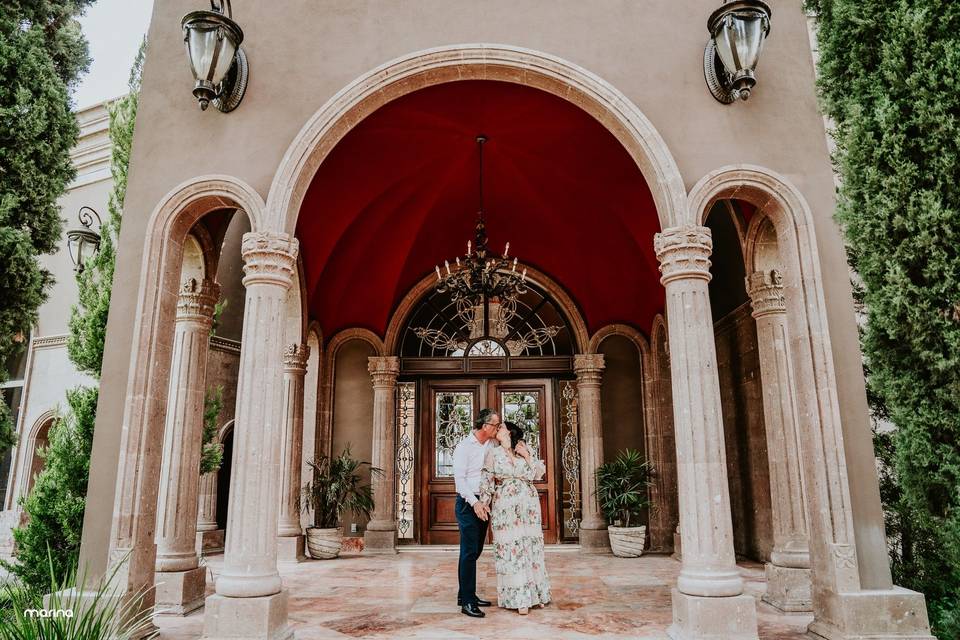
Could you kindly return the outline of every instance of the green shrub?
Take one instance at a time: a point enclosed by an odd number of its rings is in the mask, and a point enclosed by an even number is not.
[[[207,390],[204,400],[202,450],[200,464],[200,475],[216,471],[221,467],[223,455],[222,445],[216,441],[218,430],[218,419],[223,406],[222,395],[223,389],[221,385]]]
[[[626,449],[620,452],[615,460],[600,465],[596,470],[596,479],[597,483],[596,494],[600,508],[609,523],[625,527],[637,526],[642,513],[649,505],[648,487],[651,481],[651,467],[638,450]]]
[[[314,511],[314,528],[334,528],[339,526],[343,512],[351,511],[368,519],[375,506],[370,485],[360,485],[362,479],[358,472],[361,467],[371,463],[358,461],[352,458],[348,445],[340,455],[332,458],[322,455],[306,463],[312,468],[312,479],[303,487],[301,498],[307,511]],[[384,473],[381,469],[370,466],[371,474],[376,475]]]

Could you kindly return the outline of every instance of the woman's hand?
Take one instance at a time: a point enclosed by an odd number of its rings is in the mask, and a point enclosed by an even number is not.
[[[515,450],[516,454],[520,456],[525,460],[529,462],[531,455],[529,450],[528,450],[524,441],[521,441],[516,445]]]

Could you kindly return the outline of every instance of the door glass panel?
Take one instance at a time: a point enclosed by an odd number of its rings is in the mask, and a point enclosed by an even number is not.
[[[540,391],[524,391],[522,392],[501,392],[501,403],[503,414],[503,419],[517,424],[524,431],[524,439],[538,459],[544,459],[540,438],[541,411],[540,406]]]
[[[460,441],[471,433],[474,416],[474,400],[472,392],[436,392],[434,396],[435,402],[435,427],[436,477],[453,477],[453,457],[454,449]]]
[[[397,498],[397,524],[398,538],[411,540],[414,536],[413,526],[414,516],[414,467],[415,463],[414,434],[414,426],[416,422],[416,384],[411,382],[402,382],[397,384],[397,457],[396,461],[397,479],[396,486]]]

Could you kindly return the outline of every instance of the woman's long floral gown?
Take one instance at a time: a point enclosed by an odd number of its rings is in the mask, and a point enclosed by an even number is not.
[[[503,608],[516,609],[548,603],[551,599],[549,582],[544,561],[544,544],[538,493],[532,482],[543,477],[546,465],[540,460],[532,459],[530,464],[517,455],[512,459],[502,447],[493,447],[487,454],[482,472],[480,499],[491,505],[490,521],[492,526],[498,589],[498,605]]]

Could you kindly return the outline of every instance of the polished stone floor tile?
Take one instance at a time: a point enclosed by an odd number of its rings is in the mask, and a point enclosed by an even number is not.
[[[478,620],[462,615],[456,605],[457,577],[457,553],[452,550],[405,550],[396,556],[368,556],[350,552],[335,560],[285,564],[279,568],[289,595],[289,619],[298,640],[448,639],[453,640],[558,640],[613,639],[667,640],[666,630],[671,621],[670,590],[681,564],[666,556],[646,556],[636,559],[581,555],[568,547],[547,551],[546,561],[552,584],[553,602],[522,617],[513,611],[490,607],[485,618]],[[741,564],[747,592],[757,598],[761,640],[800,640],[811,618],[807,615],[784,615],[759,600],[765,588],[763,566],[757,563]],[[157,616],[156,621],[163,640],[191,640],[202,637],[203,609],[185,617]],[[478,567],[478,594],[496,601],[496,578],[492,553],[484,552]],[[222,563],[222,555],[205,559],[208,570],[208,594],[212,593]]]

